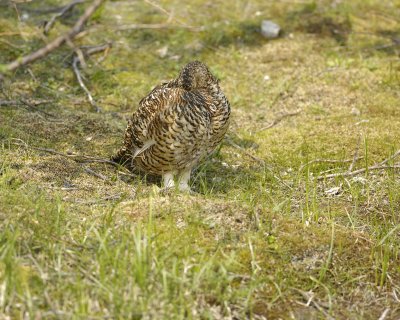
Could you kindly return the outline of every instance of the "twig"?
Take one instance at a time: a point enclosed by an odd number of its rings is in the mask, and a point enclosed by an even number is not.
[[[65,157],[79,163],[103,163],[111,165],[115,167],[120,168],[120,164],[117,163],[110,160],[99,158],[94,157],[86,155],[66,154],[52,149],[37,147],[27,145],[23,140],[19,139],[12,139],[14,140],[22,142],[20,143],[13,143],[16,145],[21,146],[32,149]]]
[[[103,180],[107,180],[109,179],[105,176],[101,174],[96,172],[89,168],[84,166],[82,166],[85,172],[86,172]]]
[[[263,165],[263,167],[268,169],[271,172],[275,179],[276,179],[282,183],[284,185],[290,189],[292,189],[293,188],[275,174],[271,168],[266,164],[265,160],[262,159],[253,155],[245,150],[245,149],[238,145],[230,139],[226,137],[224,141],[226,142],[231,146],[242,151],[243,153],[257,162]]]
[[[71,200],[65,197],[63,200],[68,202],[72,202],[80,204],[90,205],[99,203],[104,201],[108,201],[119,200],[122,198],[123,194],[124,193],[118,193],[118,194],[107,196],[103,198],[101,198],[97,200],[79,200],[81,199]]]
[[[164,23],[159,23],[161,24],[136,24],[122,25],[118,26],[113,30],[122,31],[134,30],[145,29],[187,29],[191,31],[202,31],[205,29],[202,27],[196,27],[185,25],[176,25]]]
[[[320,180],[332,178],[341,176],[344,177],[353,176],[363,173],[367,170],[367,168],[364,168],[350,172],[339,173],[331,174],[324,176],[320,176],[316,179]],[[400,165],[386,166],[388,165],[374,165],[376,166],[372,166],[368,167],[368,171],[376,170],[393,169],[400,169]]]
[[[292,288],[301,294],[307,301],[306,307],[307,306],[309,306],[311,304],[319,311],[325,315],[326,319],[331,319],[329,320],[335,319],[327,313],[320,305],[320,304],[316,302],[313,298],[314,298],[313,294],[310,295],[309,293],[299,289],[295,288]]]
[[[57,118],[54,115],[38,108],[37,106],[43,104],[45,104],[53,102],[52,100],[45,100],[29,101],[22,98],[21,98],[17,100],[0,100],[0,107],[3,106],[10,106],[27,107],[28,109],[32,109],[37,112],[42,113],[46,116],[53,118]]]
[[[400,149],[398,150],[390,157],[386,159],[377,165],[384,165],[395,158],[400,155]]]
[[[119,168],[120,166],[119,164],[110,160],[98,158],[93,157],[85,155],[78,155],[70,154],[72,155],[62,153],[52,149],[41,148],[37,147],[29,147],[32,149],[49,153],[62,156],[73,160],[80,163],[102,163],[109,164],[115,167]]]
[[[45,100],[29,101],[21,99],[19,100],[0,100],[0,106],[20,105],[27,105],[31,107],[33,106],[37,106],[42,104],[46,104],[54,101],[52,100]]]
[[[168,20],[174,20],[180,24],[181,25],[189,29],[202,29],[190,26],[180,20],[176,18],[173,18],[173,13],[160,6],[160,5],[153,2],[149,0],[144,0],[145,2],[154,7],[160,11],[168,16]]]
[[[23,104],[19,101],[15,100],[0,100],[0,106],[10,106],[17,105],[21,105]]]
[[[351,172],[353,169],[355,164],[358,159],[358,154],[361,140],[361,136],[360,135],[358,140],[356,149],[354,153],[353,160],[348,169],[348,172]]]
[[[373,170],[396,169],[400,169],[400,165],[386,165],[386,162],[387,163],[395,158],[400,155],[400,149],[393,154],[393,155],[381,162],[375,165],[369,167],[363,168],[353,171],[349,171],[342,173],[338,173],[330,174],[325,176],[321,176],[317,177],[317,180],[321,180],[331,178],[342,176],[342,177],[353,176],[363,173],[368,170],[368,171]]]
[[[101,52],[105,51],[107,53],[110,48],[112,47],[112,43],[109,42],[104,44],[93,46],[81,46],[80,49],[83,50],[83,53],[88,56]]]
[[[26,56],[20,58],[4,66],[4,70],[9,71],[13,71],[19,67],[33,62],[48,55],[48,54],[56,49],[68,41],[71,41],[82,29],[85,23],[96,10],[105,0],[94,0],[92,4],[87,8],[82,16],[78,20],[70,31],[65,34],[58,37],[49,43],[44,47]]]
[[[265,165],[265,161],[264,160],[253,155],[245,150],[245,149],[238,145],[230,139],[228,138],[226,138],[225,141],[230,145],[235,148],[240,150],[246,155],[256,161],[260,163]]]
[[[62,8],[61,11],[52,16],[52,17],[49,21],[45,23],[43,32],[46,36],[54,24],[57,18],[61,18],[62,17],[69,11],[73,9],[75,5],[86,2],[84,1],[86,0],[76,0],[67,5]]]
[[[381,315],[378,320],[384,320],[389,312],[390,310],[390,308],[386,308]]]
[[[301,171],[306,167],[314,163],[347,163],[356,160],[356,161],[361,159],[364,157],[361,157],[363,156],[352,159],[346,159],[342,160],[332,159],[317,159],[310,161],[305,164],[302,165],[299,169],[299,171]]]
[[[67,154],[57,151],[53,149],[44,148],[29,146],[27,143],[20,139],[11,139],[21,143],[13,143],[16,145],[48,153],[61,156],[69,159],[78,163],[102,163],[110,165],[119,169],[124,167],[117,163],[110,160],[99,158],[94,157],[86,155]],[[117,173],[122,174],[134,178],[138,177],[136,175],[129,172],[128,173],[124,172],[118,170]],[[91,170],[84,167],[86,171]]]
[[[76,55],[73,60],[73,64],[72,64],[74,72],[81,88],[84,90],[87,95],[89,101],[92,106],[95,107],[96,111],[97,111],[101,110],[99,108],[94,101],[94,100],[90,92],[87,88],[82,79],[82,77],[78,67],[78,64],[80,61],[79,57]]]
[[[78,64],[79,62],[82,66],[84,63],[84,55],[89,56],[93,54],[107,50],[111,47],[111,43],[101,45],[92,47],[85,47],[88,49],[84,52],[82,52],[83,47],[79,48],[75,51],[75,55],[73,59],[73,64],[72,62],[73,69],[80,86],[85,92],[91,105],[95,108],[98,113],[100,110],[93,98],[93,97],[83,81],[83,79],[79,69]]]
[[[255,132],[258,133],[265,130],[269,129],[275,126],[279,123],[284,119],[288,117],[294,116],[299,114],[302,110],[297,110],[293,112],[286,113],[280,116],[274,120],[273,121],[272,123],[265,127]]]

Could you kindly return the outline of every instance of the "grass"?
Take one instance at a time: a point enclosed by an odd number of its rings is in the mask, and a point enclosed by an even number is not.
[[[399,317],[400,279],[400,182],[398,169],[368,170],[356,176],[317,180],[320,175],[347,171],[358,147],[359,158],[352,170],[367,168],[388,158],[400,149],[399,92],[399,48],[396,40],[400,33],[399,6],[391,1],[209,1],[201,0],[181,2],[172,0],[156,2],[173,14],[171,29],[114,31],[116,24],[165,23],[169,17],[147,2],[109,1],[89,23],[90,33],[76,41],[76,45],[95,45],[111,40],[114,46],[103,61],[93,56],[84,72],[86,83],[103,112],[95,113],[74,77],[71,66],[71,50],[67,45],[38,62],[7,76],[1,87],[1,100],[52,100],[35,107],[23,105],[0,105],[0,318],[16,319],[323,319],[331,317],[338,319],[395,319]],[[156,84],[175,75],[186,62],[195,59],[205,61],[219,78],[233,109],[231,127],[226,140],[214,155],[199,165],[192,177],[193,195],[174,193],[165,197],[158,193],[158,183],[144,177],[132,177],[102,163],[78,163],[70,158],[46,152],[37,148],[108,158],[120,145],[126,121],[140,99]],[[17,4],[18,15],[14,6],[0,6],[0,64],[5,64],[44,45],[47,40],[37,26],[52,15],[42,9],[60,6],[64,1],[47,1]],[[278,40],[265,40],[257,30],[262,19],[272,19],[282,26],[284,33]],[[78,5],[68,17],[56,23],[49,36],[50,40],[69,28],[82,12],[83,6]],[[263,129],[282,115],[296,111],[297,115],[286,117],[269,129]],[[203,31],[190,31],[180,25],[205,26]],[[104,176],[105,180],[88,173],[87,168]],[[393,158],[388,165],[397,165],[400,158]]]

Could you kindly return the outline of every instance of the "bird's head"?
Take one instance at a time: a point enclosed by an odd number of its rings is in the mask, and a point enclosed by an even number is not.
[[[178,77],[178,81],[179,85],[183,87],[186,90],[206,89],[213,85],[218,84],[218,79],[212,75],[207,66],[203,63],[199,61],[194,61],[187,64],[181,71]]]

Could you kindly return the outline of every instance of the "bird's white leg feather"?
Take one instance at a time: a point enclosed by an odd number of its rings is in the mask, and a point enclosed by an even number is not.
[[[166,172],[168,173],[164,173],[162,177],[163,177],[163,184],[165,189],[171,188],[174,187],[175,183],[174,182],[174,176],[172,172]]]
[[[190,191],[189,180],[190,180],[191,170],[193,168],[189,168],[185,170],[181,173],[179,180],[179,190],[182,191]]]

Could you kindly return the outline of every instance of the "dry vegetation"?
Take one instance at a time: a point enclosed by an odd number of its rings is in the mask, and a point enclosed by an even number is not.
[[[43,21],[48,21],[68,2],[50,0],[42,1],[0,1],[0,70],[4,73],[0,98],[0,319],[396,319],[400,318],[400,155],[400,89],[400,4],[390,0],[318,1],[106,1],[89,20],[82,32],[39,61],[7,73],[7,64],[42,47],[70,30],[91,2],[78,3],[43,33]],[[120,145],[126,120],[140,100],[157,82],[174,77],[183,64],[193,59],[203,60],[217,74],[233,108],[231,129],[220,149],[197,168],[192,179],[194,194],[159,195],[159,182],[92,159],[107,159]],[[270,18],[283,26],[283,36],[274,41],[263,39],[258,30],[261,20]],[[91,104],[74,71],[73,63],[80,54],[86,58],[76,65],[95,102]],[[87,56],[87,47],[111,42],[111,49]]]

